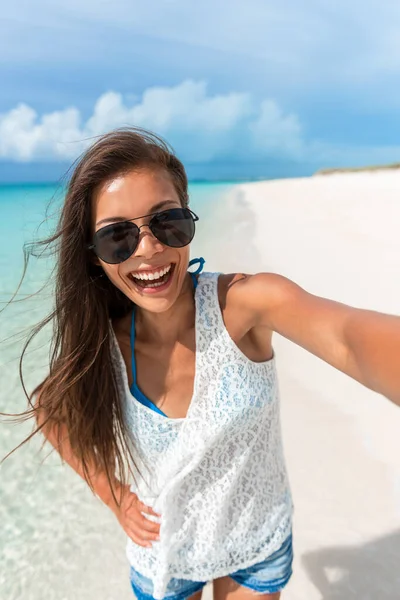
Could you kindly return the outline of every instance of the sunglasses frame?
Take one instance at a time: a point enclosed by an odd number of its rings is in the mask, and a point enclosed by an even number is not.
[[[120,264],[132,256],[136,250],[139,244],[140,236],[140,232],[141,228],[145,227],[149,227],[152,234],[160,243],[163,243],[154,234],[151,229],[151,223],[154,218],[159,215],[168,212],[172,210],[188,210],[194,222],[198,222],[199,218],[189,207],[172,207],[164,210],[158,211],[141,216],[129,219],[127,219],[106,225],[95,232],[95,236],[101,231],[108,227],[111,227],[116,224],[121,224],[125,223],[130,222],[144,218],[151,217],[149,222],[140,226],[135,224],[139,232],[138,241],[136,246],[131,254],[123,261],[116,263],[109,263],[95,253],[102,261],[108,264]],[[96,245],[94,242],[86,246],[90,250],[94,250],[95,252]],[[178,247],[184,247],[183,245]],[[169,247],[166,243],[165,245]]]

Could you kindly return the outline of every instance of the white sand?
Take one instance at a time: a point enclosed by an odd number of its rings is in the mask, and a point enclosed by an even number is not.
[[[278,335],[274,343],[281,383],[283,430],[288,467],[295,501],[295,557],[293,577],[283,596],[283,600],[369,600],[399,600],[400,593],[400,409]],[[235,189],[226,203],[239,218],[239,228],[248,227],[248,240],[241,252],[242,268],[251,272],[263,270],[277,272],[292,279],[310,292],[360,307],[400,314],[400,171],[325,176],[303,179],[246,184]],[[235,271],[234,231],[229,239],[233,249],[220,257],[216,269]],[[250,221],[256,230],[251,232]]]
[[[400,600],[400,467],[400,409],[285,340],[277,337],[274,342],[281,385],[284,444],[295,503],[295,554],[294,575],[282,600]],[[267,182],[236,186],[217,207],[213,217],[201,219],[191,255],[205,254],[208,270],[235,271],[275,271],[295,280],[308,291],[359,306],[400,314],[400,173],[385,172],[370,174],[335,175],[308,179]],[[54,456],[39,469],[39,460],[33,454],[36,444],[19,451],[0,471],[4,502],[0,509],[1,535],[0,597],[5,600],[127,600],[132,597],[124,554],[125,536],[111,513],[90,495],[86,485]],[[2,429],[2,442],[8,450],[22,437],[21,428]],[[15,370],[1,377],[7,399],[18,387]],[[37,370],[36,359],[29,357],[28,365]],[[210,586],[204,596],[210,598]]]

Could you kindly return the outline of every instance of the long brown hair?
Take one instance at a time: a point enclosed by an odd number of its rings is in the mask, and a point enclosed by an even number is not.
[[[116,176],[132,170],[145,168],[165,170],[169,173],[183,206],[188,205],[188,183],[184,167],[168,145],[158,136],[139,128],[122,128],[102,136],[80,157],[73,167],[59,221],[54,235],[34,245],[47,248],[53,247],[56,255],[55,302],[53,312],[34,328],[24,346],[20,361],[20,377],[31,409],[13,416],[15,422],[35,417],[38,424],[38,414],[45,415],[33,432],[20,446],[48,425],[61,423],[66,429],[72,450],[82,465],[85,478],[91,488],[90,470],[104,470],[110,483],[117,469],[121,484],[127,484],[129,473],[134,475],[131,465],[135,463],[123,417],[122,399],[119,395],[117,377],[112,364],[110,320],[125,316],[132,308],[132,302],[110,282],[99,265],[95,263],[88,249],[92,233],[92,196],[98,186]],[[45,380],[29,394],[25,390],[22,365],[27,348],[37,334],[52,320],[53,324],[49,373]]]

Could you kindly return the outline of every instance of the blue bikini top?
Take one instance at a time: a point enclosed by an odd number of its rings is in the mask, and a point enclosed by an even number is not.
[[[162,415],[167,417],[151,400],[147,398],[143,392],[138,387],[136,383],[137,379],[136,363],[134,350],[135,338],[135,311],[133,307],[132,313],[131,326],[131,333],[130,337],[131,343],[131,358],[133,382],[130,388],[131,394],[140,402],[149,408]],[[198,283],[196,275],[200,274],[203,269],[205,261],[203,257],[192,259],[189,263],[189,267],[194,264],[199,263],[197,270],[193,272],[190,272],[193,282],[195,291]]]

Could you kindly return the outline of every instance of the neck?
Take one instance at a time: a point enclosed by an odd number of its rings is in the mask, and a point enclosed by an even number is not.
[[[188,273],[181,292],[177,300],[169,310],[161,313],[154,313],[137,307],[135,313],[136,336],[146,340],[146,341],[163,345],[172,345],[183,336],[182,335],[195,325],[195,310],[193,282],[191,277]]]

